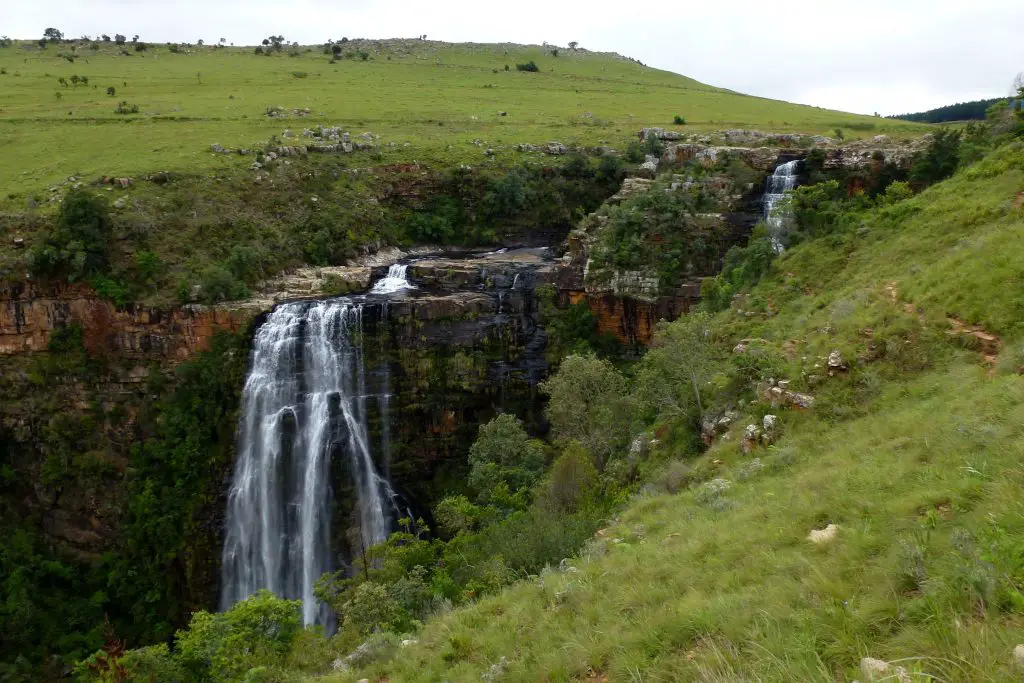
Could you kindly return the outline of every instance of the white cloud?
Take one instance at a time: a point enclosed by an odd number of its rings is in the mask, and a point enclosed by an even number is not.
[[[550,43],[564,45],[573,40],[590,49],[621,52],[656,67],[682,73],[705,82],[753,94],[863,113],[895,113],[920,110],[955,102],[1006,94],[1014,74],[1024,69],[1024,43],[1017,34],[1024,23],[1024,4],[1018,0],[977,0],[967,3],[944,0],[862,0],[842,3],[828,0],[682,2],[632,5],[608,0],[523,0],[486,4],[467,0],[334,0],[87,0],[2,0],[5,9],[1,31],[22,39],[41,35],[43,28],[54,25],[71,35],[121,32],[157,42],[206,40],[212,43],[221,37],[238,44],[253,44],[271,33],[304,43],[320,43],[329,38],[417,36],[450,41]]]

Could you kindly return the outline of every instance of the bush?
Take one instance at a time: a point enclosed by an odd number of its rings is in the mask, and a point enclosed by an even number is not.
[[[301,602],[280,599],[265,590],[235,605],[225,613],[215,614],[201,611],[194,614],[186,630],[178,631],[175,637],[175,651],[173,657],[190,676],[191,680],[204,681],[221,681],[240,680],[251,669],[280,662],[288,652],[292,643],[301,631]]]
[[[106,89],[106,93],[107,95],[112,97],[116,96],[116,88],[113,86],[111,86]]]
[[[201,274],[201,298],[204,303],[210,304],[225,301],[244,299],[249,295],[249,290],[227,267],[218,264],[209,267]]]
[[[45,276],[66,276],[70,282],[105,272],[108,265],[111,228],[107,199],[83,189],[77,189],[70,192],[63,200],[55,229],[45,242],[30,253],[30,268],[33,273]]]
[[[126,101],[121,101],[115,110],[115,113],[123,115],[139,114],[140,109],[137,104],[130,104]]]
[[[564,360],[557,373],[540,386],[550,398],[547,411],[554,437],[568,442],[576,441],[592,454],[599,469],[603,469],[610,457],[626,445],[631,434],[633,407],[628,395],[628,381],[607,361],[592,356],[571,355]]]
[[[685,119],[681,116],[677,114],[674,118],[673,123],[676,125],[685,125],[686,123]]]
[[[593,491],[597,483],[598,474],[590,456],[582,446],[575,442],[571,442],[560,457],[555,462],[552,468],[547,489],[547,503],[555,509],[566,512],[574,512]]]
[[[516,68],[518,71],[529,72],[539,72],[540,70],[533,60],[529,61],[530,62],[516,64]]]
[[[938,182],[953,175],[959,165],[960,157],[961,131],[949,128],[945,128],[934,134],[933,139],[927,150],[916,157],[910,172],[911,182],[919,189]]]
[[[477,439],[470,448],[469,456],[470,470],[467,483],[477,492],[479,500],[486,501],[494,499],[496,490],[503,483],[512,494],[532,487],[541,476],[544,464],[544,454],[542,444],[529,438],[520,420],[509,414],[502,414],[480,427]]]

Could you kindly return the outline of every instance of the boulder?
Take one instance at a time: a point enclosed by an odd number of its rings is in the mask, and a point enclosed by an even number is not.
[[[880,683],[884,681],[892,683],[911,683],[912,680],[905,668],[891,664],[888,662],[868,657],[861,659],[860,666],[861,675],[867,683]]]
[[[834,540],[837,535],[839,528],[836,524],[829,524],[827,527],[821,530],[811,530],[807,538],[811,542],[817,545],[824,545],[829,543]]]
[[[848,368],[841,354],[838,350],[834,350],[828,355],[827,364],[830,376],[834,376],[837,372],[844,372],[848,370]]]
[[[568,148],[563,144],[559,142],[555,141],[556,142],[549,142],[545,149],[546,153],[550,155],[563,155],[568,152]]]
[[[1024,644],[1018,644],[1013,651],[1013,656],[1014,662],[1017,667],[1024,669]]]
[[[779,429],[777,416],[769,414],[764,416],[762,425],[763,429],[762,436],[762,440],[767,444],[774,443],[778,436]]]
[[[748,454],[756,448],[762,435],[761,429],[756,424],[750,424],[746,427],[741,445],[741,449],[744,454]]]

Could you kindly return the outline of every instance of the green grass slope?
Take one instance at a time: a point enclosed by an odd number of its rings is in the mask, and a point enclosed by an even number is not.
[[[174,54],[166,45],[152,45],[142,53],[125,46],[126,56],[112,43],[39,46],[29,42],[0,48],[0,149],[6,170],[0,177],[0,201],[38,191],[69,176],[130,176],[161,170],[216,171],[242,161],[210,154],[210,144],[238,147],[258,144],[283,131],[324,124],[339,125],[354,133],[372,131],[396,147],[384,147],[384,161],[452,162],[484,159],[476,139],[508,156],[513,145],[558,140],[566,144],[620,144],[644,125],[671,126],[675,114],[685,117],[689,129],[756,128],[817,133],[853,125],[864,133],[908,134],[924,129],[919,125],[860,116],[748,96],[712,87],[676,74],[649,68],[616,55],[561,49],[556,56],[541,46],[462,44],[394,40],[349,42],[341,47],[355,57],[332,64],[320,45],[261,57],[250,48],[190,47]],[[310,116],[283,119],[266,117],[267,106],[310,110]],[[138,115],[114,113],[121,101],[140,107]],[[537,73],[518,72],[515,65],[533,60],[541,70]],[[89,84],[62,86],[57,79],[86,76]]]
[[[847,234],[821,238],[795,248],[776,263],[772,275],[713,322],[723,349],[743,338],[759,338],[777,374],[817,398],[811,411],[776,410],[761,402],[739,407],[745,416],[702,457],[683,466],[674,460],[670,437],[660,447],[660,456],[693,484],[680,492],[643,494],[574,561],[575,571],[550,571],[473,605],[432,619],[392,660],[328,680],[453,681],[770,681],[853,680],[862,656],[900,661],[917,680],[970,681],[1020,680],[1011,652],[1024,636],[1024,379],[1019,374],[1024,358],[1024,230],[1024,146],[1016,142],[919,196],[867,212],[861,225]],[[738,443],[745,427],[770,412],[780,415],[783,437],[744,456]],[[958,334],[952,316],[1001,339],[1001,352],[987,365],[976,335]],[[815,546],[806,536],[830,523],[840,526],[833,542]],[[850,369],[826,378],[825,356],[839,350]],[[731,482],[726,489],[702,484],[715,477]]]

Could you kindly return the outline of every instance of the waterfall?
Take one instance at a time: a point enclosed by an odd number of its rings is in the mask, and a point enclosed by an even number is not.
[[[243,390],[236,464],[228,498],[222,568],[222,605],[224,609],[265,587],[284,598],[303,600],[303,623],[329,625],[329,611],[313,597],[313,585],[324,572],[332,570],[330,458],[345,458],[354,483],[362,542],[367,548],[386,539],[398,514],[399,499],[374,465],[367,415],[367,393],[362,340],[364,305],[349,298],[285,304],[275,309],[255,334],[250,371]],[[380,294],[412,286],[405,279],[405,268],[394,268],[373,289]],[[390,387],[386,385],[376,397],[385,421]],[[389,434],[384,431],[380,448],[389,449]],[[385,373],[383,384],[391,382]]]
[[[796,187],[800,160],[793,160],[777,167],[771,176],[767,178],[765,193],[763,199],[763,216],[775,251],[781,253],[784,249],[782,240],[786,215],[783,209],[776,209],[776,204],[790,191]]]
[[[408,265],[395,264],[389,267],[387,275],[376,283],[369,293],[374,294],[391,294],[403,290],[416,288],[407,279],[407,273]]]

